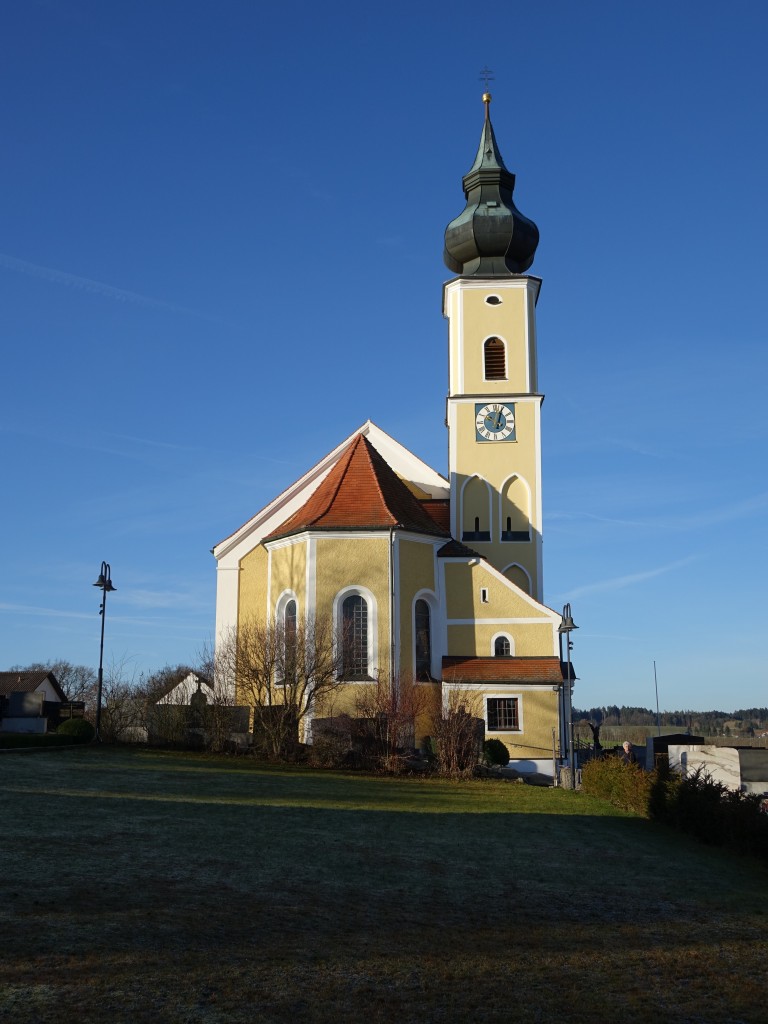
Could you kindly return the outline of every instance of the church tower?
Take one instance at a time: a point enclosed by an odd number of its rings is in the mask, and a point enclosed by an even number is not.
[[[447,406],[452,536],[480,553],[510,580],[540,602],[543,596],[540,413],[543,396],[538,391],[536,353],[535,309],[541,281],[525,273],[532,264],[539,237],[537,226],[518,211],[513,202],[515,176],[504,166],[490,119],[490,93],[484,94],[485,121],[475,161],[463,180],[466,208],[446,229],[444,259],[449,269],[459,275],[444,287],[444,314],[449,322],[449,387]]]

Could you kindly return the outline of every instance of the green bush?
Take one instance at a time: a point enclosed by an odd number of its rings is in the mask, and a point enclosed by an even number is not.
[[[489,765],[505,766],[509,763],[510,757],[509,751],[505,744],[500,740],[496,738],[492,738],[483,742],[483,753],[485,762]]]
[[[670,774],[668,764],[660,760],[655,771],[646,773],[635,764],[626,764],[618,757],[610,756],[587,763],[582,772],[582,787],[584,791],[607,800],[616,806],[670,825],[710,845],[726,846],[739,852],[768,857],[768,815],[761,812],[762,797],[731,790],[700,769],[684,777]]]
[[[626,764],[619,757],[610,756],[589,761],[582,770],[582,789],[586,792],[607,800],[616,806],[643,816],[649,816],[649,807],[652,789],[655,781],[655,773],[646,773],[636,764]]]
[[[724,845],[742,852],[768,856],[768,815],[761,813],[761,796],[728,789],[725,785],[713,779],[701,768],[671,783],[668,787],[665,811],[661,819],[711,845]]]
[[[63,722],[57,729],[57,735],[62,736],[72,737],[75,742],[80,742],[85,743],[89,742],[94,738],[95,732],[93,725],[83,718],[73,718]]]

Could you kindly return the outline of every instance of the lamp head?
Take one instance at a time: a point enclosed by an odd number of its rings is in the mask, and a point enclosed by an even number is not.
[[[567,634],[578,628],[575,624],[571,614],[571,607],[569,603],[564,606],[562,616],[562,620],[558,630],[558,634]]]
[[[111,568],[109,564],[105,562],[102,562],[100,572],[97,580],[93,585],[101,589],[105,592],[111,592],[116,590],[111,581]]]

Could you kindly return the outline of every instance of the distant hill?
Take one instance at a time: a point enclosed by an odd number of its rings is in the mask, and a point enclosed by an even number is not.
[[[739,739],[745,742],[768,739],[768,708],[740,709],[730,712],[716,710],[708,711],[684,711],[660,712],[659,719],[662,733],[681,732],[724,739]],[[586,709],[573,708],[573,723],[585,722],[578,730],[580,735],[591,736],[587,723],[600,726],[603,745],[628,739],[635,743],[635,733],[644,736],[657,728],[656,712],[648,708],[625,706],[605,706]]]

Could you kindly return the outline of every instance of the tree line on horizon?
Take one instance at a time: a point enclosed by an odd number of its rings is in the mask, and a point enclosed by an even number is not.
[[[720,710],[699,711],[683,710],[659,712],[657,723],[663,727],[673,727],[692,734],[721,735],[734,731],[754,735],[768,728],[768,707],[754,707],[727,712]],[[587,709],[573,708],[574,721],[583,720],[597,726],[656,726],[658,717],[654,710],[642,707],[609,705]]]

